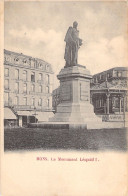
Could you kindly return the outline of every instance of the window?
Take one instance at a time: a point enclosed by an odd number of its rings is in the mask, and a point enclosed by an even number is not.
[[[49,84],[49,75],[46,75],[46,83]]]
[[[49,93],[49,87],[47,85],[46,89],[46,93]]]
[[[42,91],[42,86],[40,84],[39,89],[40,94]]]
[[[17,68],[15,71],[15,79],[19,79],[19,70]]]
[[[35,73],[33,71],[31,74],[31,81],[34,82],[35,82]]]
[[[32,100],[32,106],[35,106],[35,98],[32,98],[31,102]]]
[[[35,90],[35,85],[33,83],[31,86],[31,91],[34,92]]]
[[[23,59],[23,63],[26,64],[27,63],[27,59]]]
[[[38,105],[41,106],[42,106],[42,100],[43,99],[39,98]]]
[[[26,93],[27,93],[27,84],[25,83],[23,87],[23,92]]]
[[[101,79],[102,81],[105,77],[105,75],[101,75]]]
[[[9,76],[9,69],[7,68],[5,68],[5,76]]]
[[[49,107],[49,98],[47,101],[47,107]]]
[[[17,92],[18,94],[19,90],[19,83],[17,81],[15,84],[15,92]]]
[[[17,57],[13,60],[17,62],[20,60],[17,58]]]
[[[111,74],[111,72],[107,74],[107,76],[109,79],[112,75]]]
[[[4,57],[5,61],[9,61],[7,62],[11,61],[10,55],[9,57],[8,55]]]
[[[4,96],[4,103],[7,104],[8,104],[9,100],[9,93],[6,93],[5,91]]]
[[[117,72],[117,76],[120,77],[122,76],[122,72]]]
[[[48,72],[49,68],[50,68],[48,64],[46,64],[46,69]]]
[[[19,100],[20,99],[16,96],[14,100],[14,104],[17,105],[18,105]]]
[[[24,97],[23,100],[23,105],[27,105],[27,97]]]
[[[26,81],[27,81],[27,71],[24,70],[23,73],[23,80]]]
[[[6,79],[4,85],[6,90],[10,89],[9,88],[9,80]]]
[[[39,73],[39,80],[42,80],[42,75],[43,74]]]

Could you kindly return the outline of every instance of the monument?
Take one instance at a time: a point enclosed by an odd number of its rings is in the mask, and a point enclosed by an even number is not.
[[[66,42],[65,53],[64,58],[66,62],[66,66],[64,67],[75,66],[77,65],[78,54],[78,50],[82,44],[82,39],[79,38],[79,31],[77,29],[78,22],[77,24],[76,20],[73,24],[73,27],[70,26],[66,34],[65,39],[64,41]]]
[[[64,58],[66,62],[64,68],[62,69],[57,77],[60,81],[60,103],[57,107],[57,111],[53,117],[49,119],[49,122],[67,123],[71,126],[75,126],[78,127],[84,125],[88,128],[91,125],[101,124],[102,121],[101,118],[97,117],[94,112],[92,103],[91,105],[90,102],[90,80],[92,77],[90,74],[89,70],[87,70],[85,66],[81,65],[78,64],[78,51],[80,47],[82,44],[82,39],[79,38],[79,32],[77,28],[78,24],[76,21],[73,23],[73,27],[70,26],[67,31],[64,41],[66,42]]]

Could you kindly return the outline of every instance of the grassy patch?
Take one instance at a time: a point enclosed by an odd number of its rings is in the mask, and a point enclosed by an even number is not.
[[[12,129],[5,129],[4,136],[4,145],[5,151],[8,150],[32,149],[42,149],[46,150],[55,149],[64,149],[89,150],[93,151],[100,150],[115,150],[126,151],[127,149],[127,143],[126,136],[127,132],[126,129],[113,129],[91,130],[74,130],[70,131],[67,129],[52,129],[32,128],[16,128]]]

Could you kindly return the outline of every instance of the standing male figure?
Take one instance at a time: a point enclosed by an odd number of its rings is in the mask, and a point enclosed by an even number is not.
[[[64,58],[66,62],[66,67],[72,66],[76,66],[77,65],[78,55],[78,50],[82,44],[82,39],[79,38],[79,31],[77,29],[78,23],[76,21],[73,23],[73,27],[69,27],[69,28],[66,34],[65,39],[64,41],[66,42],[65,53]]]

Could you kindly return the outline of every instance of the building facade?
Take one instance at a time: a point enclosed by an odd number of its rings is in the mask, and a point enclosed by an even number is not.
[[[10,114],[11,112],[16,116],[15,118],[17,125],[21,126],[30,122],[42,121],[46,121],[48,119],[49,115],[52,115],[52,93],[53,77],[53,73],[51,65],[43,60],[22,54],[13,52],[6,50],[4,50],[4,97],[5,117],[6,121],[11,121],[12,123],[11,114],[9,118],[8,113],[11,109]]]
[[[100,115],[100,114],[104,116],[102,117],[107,119],[105,120],[118,120],[123,120],[124,116],[124,115],[128,110],[128,103],[127,105],[128,97],[128,69],[125,67],[116,67],[100,73],[94,75],[91,81],[91,91],[90,93],[91,97],[90,102],[93,104],[95,113]]]
[[[97,115],[101,115],[104,122],[105,121],[116,121],[120,120],[123,121],[125,113],[127,113],[128,109],[128,103],[127,105],[128,97],[128,69],[125,67],[116,67],[106,71],[93,75],[91,80],[90,83],[90,103],[92,103],[94,107],[94,111]],[[60,98],[60,94],[59,87],[53,91],[53,99],[52,101],[54,110],[56,111],[57,105],[61,102]]]

